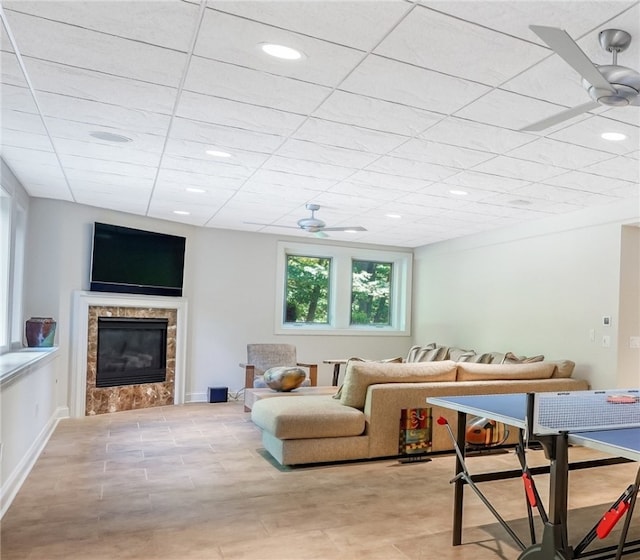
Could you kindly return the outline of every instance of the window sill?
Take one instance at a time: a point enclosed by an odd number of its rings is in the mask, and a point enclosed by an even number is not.
[[[35,368],[43,365],[55,357],[58,351],[58,347],[53,347],[49,348],[26,348],[19,350],[8,352],[0,356],[0,386],[5,384],[19,376],[27,373]]]

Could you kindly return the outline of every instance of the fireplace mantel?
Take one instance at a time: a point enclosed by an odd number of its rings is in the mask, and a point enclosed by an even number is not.
[[[89,307],[116,307],[129,308],[168,309],[176,311],[176,342],[174,404],[183,404],[185,392],[185,373],[187,302],[185,298],[80,291],[76,291],[73,295],[73,321],[71,347],[71,417],[83,417],[86,412],[87,357],[89,322]]]

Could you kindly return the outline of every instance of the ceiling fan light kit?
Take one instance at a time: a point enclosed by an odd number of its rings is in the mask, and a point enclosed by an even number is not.
[[[637,71],[617,64],[617,55],[628,48],[631,42],[631,36],[627,31],[616,29],[608,29],[600,32],[599,41],[602,49],[613,54],[612,64],[596,66],[585,54],[570,36],[562,29],[550,27],[531,25],[530,29],[540,37],[553,51],[582,76],[582,85],[593,101],[567,110],[522,128],[521,131],[539,131],[572,118],[599,106],[620,107],[630,105],[640,105],[640,75]]]

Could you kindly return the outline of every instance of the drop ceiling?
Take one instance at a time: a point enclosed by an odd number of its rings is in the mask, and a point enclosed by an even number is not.
[[[57,199],[205,227],[302,236],[311,235],[294,228],[310,202],[322,206],[316,216],[332,227],[359,225],[367,232],[331,232],[331,240],[411,247],[627,200],[636,204],[639,191],[640,107],[598,108],[541,132],[521,132],[522,127],[590,100],[579,75],[528,29],[531,24],[564,28],[595,64],[611,64],[611,56],[598,45],[598,32],[609,27],[627,30],[633,38],[630,48],[619,56],[618,63],[640,71],[640,6],[638,1],[347,1],[179,1],[2,1],[2,157],[32,197]],[[282,44],[302,51],[302,60],[288,62],[267,56],[258,46],[265,42]],[[600,133],[623,132],[627,140],[610,143]],[[126,137],[128,142],[105,141],[104,132]],[[206,154],[207,149],[228,152],[227,159]]]

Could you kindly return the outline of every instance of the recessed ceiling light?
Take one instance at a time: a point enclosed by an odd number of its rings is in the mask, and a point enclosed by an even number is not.
[[[205,153],[211,156],[223,158],[229,158],[233,156],[230,153],[222,151],[216,150],[206,150],[206,152]]]
[[[190,215],[190,212],[181,210],[174,210],[173,213],[179,215]]]
[[[93,131],[88,134],[97,139],[110,142],[122,143],[131,142],[132,139],[122,135],[104,131]]]
[[[186,192],[197,193],[205,193],[206,191],[205,189],[190,187],[188,187],[184,189]]]
[[[299,51],[290,47],[282,45],[270,43],[263,43],[259,45],[262,51],[271,56],[282,59],[287,60],[298,60],[302,58],[303,54]]]
[[[386,214],[386,217],[390,218],[397,219],[401,218],[401,215],[393,213],[390,213]]]
[[[453,189],[449,191],[449,193],[458,196],[465,196],[469,194],[467,191],[461,190]]]
[[[616,132],[606,132],[601,134],[601,137],[606,140],[613,141],[621,141],[626,139],[627,137],[625,134]]]

